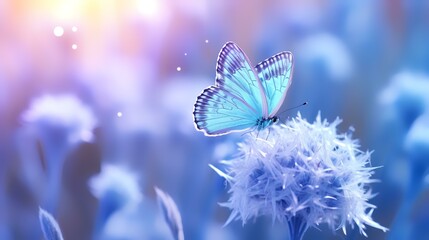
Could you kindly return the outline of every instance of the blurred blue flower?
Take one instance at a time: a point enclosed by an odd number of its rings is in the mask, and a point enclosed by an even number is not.
[[[94,239],[106,239],[110,240],[123,239],[168,239],[172,237],[167,227],[161,216],[156,210],[156,204],[147,199],[144,199],[141,193],[139,183],[139,177],[132,171],[122,166],[104,164],[100,174],[91,178],[89,184],[91,191],[99,200],[99,206],[94,235]]]
[[[45,240],[63,240],[63,238],[60,227],[52,215],[43,209],[39,207],[39,219],[44,236]]]
[[[408,191],[413,190],[418,194],[422,189],[424,185],[425,175],[429,169],[429,163],[428,159],[429,153],[429,112],[427,112],[416,119],[405,137],[404,146],[411,168],[412,172],[410,174],[410,183]]]
[[[26,124],[34,126],[36,130],[44,140],[51,141],[58,141],[73,144],[81,142],[81,141],[88,142],[93,139],[92,131],[95,127],[97,123],[96,119],[90,108],[82,103],[79,99],[72,95],[65,94],[63,95],[45,95],[33,100],[29,108],[22,115],[22,119]]]
[[[365,231],[366,225],[386,231],[388,230],[370,218],[376,206],[368,202],[374,195],[369,188],[369,184],[376,181],[370,178],[373,173],[374,167],[369,167],[370,161],[370,152],[360,152],[357,140],[353,140],[350,135],[337,133],[336,128],[341,121],[337,118],[332,124],[321,120],[320,113],[313,124],[309,123],[298,114],[297,118],[291,120],[286,123],[258,133],[252,133],[243,143],[239,144],[239,156],[231,161],[222,161],[226,166],[225,173],[212,166],[218,174],[225,178],[230,185],[230,198],[223,206],[230,208],[232,212],[226,224],[233,220],[241,219],[244,225],[249,219],[263,215],[271,215],[273,221],[288,222],[291,239],[301,239],[307,229],[325,223],[333,230],[342,228],[345,235],[347,222],[352,226],[356,225],[359,229],[361,234],[366,235]]]
[[[412,211],[413,207],[416,203],[419,196],[424,188],[426,175],[429,168],[429,163],[428,159],[429,153],[429,113],[426,113],[417,118],[412,125],[405,138],[404,147],[407,157],[409,168],[407,186],[404,197],[395,219],[389,239],[397,240],[404,239],[417,239],[425,234],[429,234],[427,228],[417,227],[422,225],[420,222],[412,217]],[[424,211],[420,213],[424,222],[424,217],[428,218],[428,215],[424,216]]]
[[[139,202],[142,198],[138,181],[138,177],[129,170],[124,167],[119,166],[110,164],[103,164],[101,172],[96,176],[92,177],[89,182],[90,189],[94,196],[95,196],[99,199],[115,197],[116,206],[121,207],[128,204],[132,203]]]
[[[21,135],[20,144],[22,148],[21,153],[28,162],[28,167],[25,163],[27,174],[33,174],[29,180],[31,185],[35,175],[38,176],[41,174],[30,173],[42,168],[34,164],[34,159],[37,159],[38,152],[31,152],[31,148],[35,146],[38,141],[42,151],[42,157],[41,161],[46,165],[47,181],[43,195],[43,206],[50,212],[55,213],[60,191],[62,171],[65,158],[68,152],[79,143],[92,141],[93,137],[92,132],[96,125],[97,121],[91,109],[80,101],[76,96],[68,94],[62,95],[45,95],[33,100],[30,106],[21,116],[24,126],[24,133],[28,135]],[[36,185],[34,191],[39,193],[40,189]]]
[[[404,142],[406,152],[408,152],[410,162],[411,160],[414,164],[419,165],[423,171],[429,168],[429,163],[428,159],[429,153],[429,112],[427,112],[416,119],[410,129],[405,139],[405,144]]]
[[[385,165],[389,180],[397,186],[401,187],[403,191],[402,201],[391,228],[389,239],[414,239],[426,229],[417,227],[417,223],[411,219],[412,209],[416,202],[424,184],[425,172],[428,168],[427,155],[429,151],[428,124],[429,96],[427,93],[429,90],[429,77],[422,73],[404,70],[394,75],[391,82],[380,95],[380,101],[386,113],[382,115],[382,125],[383,136],[388,136],[381,146],[385,148],[385,158],[390,160]],[[397,192],[397,187],[391,191]]]
[[[184,235],[182,222],[180,213],[176,204],[169,194],[167,194],[158,188],[154,187],[158,198],[158,201],[162,210],[165,220],[167,223],[173,235],[175,240],[184,240]]]
[[[382,140],[380,146],[376,149],[385,155],[382,159],[389,159],[384,163],[387,176],[388,183],[393,183],[396,188],[392,190],[396,192],[398,185],[403,190],[408,187],[408,183],[403,179],[409,179],[409,173],[410,163],[407,159],[404,149],[404,140],[410,129],[418,117],[429,110],[429,96],[427,93],[429,90],[429,77],[424,74],[404,70],[394,75],[390,84],[379,94],[379,101],[383,110],[383,114],[378,114],[380,120],[379,127]]]
[[[427,94],[429,90],[429,76],[419,73],[407,71],[401,71],[394,76],[390,84],[380,95],[380,101],[390,112],[384,115],[389,118],[397,119],[405,130],[408,130],[415,119],[425,111],[429,110],[429,95]]]
[[[110,217],[116,212],[128,206],[135,206],[139,204],[142,198],[137,176],[125,168],[119,166],[104,164],[100,173],[90,179],[89,184],[90,189],[94,196],[98,198],[99,204],[98,216],[96,222],[95,234],[97,235],[101,233]]]
[[[333,35],[326,33],[313,35],[301,42],[296,55],[302,59],[304,66],[307,66],[308,71],[316,71],[315,75],[327,77],[328,80],[341,81],[349,80],[353,74],[354,70],[354,64],[347,46],[338,38]],[[303,71],[304,75],[307,71]]]

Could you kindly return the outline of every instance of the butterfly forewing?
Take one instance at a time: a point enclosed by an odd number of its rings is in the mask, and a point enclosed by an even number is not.
[[[265,93],[256,72],[244,52],[235,44],[231,42],[227,42],[219,53],[217,65],[217,71],[216,86],[220,87],[230,92],[231,94],[247,103],[249,108],[255,113],[255,117],[264,116],[268,116],[268,113]]]
[[[265,60],[258,64],[255,68],[258,73],[258,76],[262,83],[265,93],[267,100],[268,109],[269,117],[273,117],[278,111],[282,105],[286,96],[287,91],[292,82],[293,62],[293,58],[292,53],[288,52],[282,52]]]

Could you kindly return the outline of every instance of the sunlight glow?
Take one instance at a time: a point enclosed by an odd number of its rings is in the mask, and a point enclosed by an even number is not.
[[[148,19],[152,19],[153,20],[157,18],[162,14],[163,6],[162,1],[146,0],[137,0],[137,2],[136,2],[139,13],[144,17]]]

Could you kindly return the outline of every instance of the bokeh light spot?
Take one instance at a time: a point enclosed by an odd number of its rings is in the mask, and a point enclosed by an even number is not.
[[[57,37],[61,37],[64,33],[64,29],[60,26],[56,26],[53,31],[54,35]]]

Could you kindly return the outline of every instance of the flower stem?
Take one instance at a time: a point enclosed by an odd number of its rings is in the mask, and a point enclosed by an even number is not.
[[[307,222],[303,221],[303,218],[299,216],[294,216],[288,220],[289,234],[289,240],[302,240],[305,233],[308,228]]]
[[[415,239],[411,237],[414,232],[412,231],[413,227],[411,216],[413,205],[417,199],[419,195],[422,190],[422,185],[425,171],[425,167],[415,162],[410,167],[410,177],[408,187],[405,192],[404,198],[392,225],[392,230],[389,235],[388,240]]]

